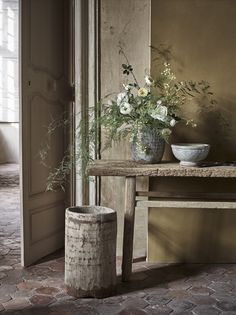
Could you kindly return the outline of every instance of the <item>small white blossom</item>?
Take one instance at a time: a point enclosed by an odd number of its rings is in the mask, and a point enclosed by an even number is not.
[[[156,103],[157,107],[158,106],[162,105],[162,101],[160,100],[159,99]]]
[[[154,82],[153,78],[151,76],[147,75],[145,77],[145,81],[148,86],[152,86]]]
[[[123,88],[124,87],[126,91],[130,91],[131,90],[131,86],[128,84],[129,85],[123,84]]]
[[[142,97],[146,97],[148,94],[148,90],[145,88],[140,88],[138,91],[138,96]]]
[[[131,105],[127,102],[123,103],[122,103],[120,107],[120,113],[124,115],[126,115],[130,114],[130,113],[132,110],[133,109]]]
[[[157,105],[156,109],[154,109],[152,113],[150,115],[152,118],[157,119],[161,121],[165,122],[168,114],[168,110],[166,106],[161,105]]]
[[[120,106],[124,103],[127,102],[128,102],[129,98],[128,100],[128,96],[127,92],[122,92],[118,94],[117,97],[117,105]]]
[[[173,127],[176,125],[176,120],[175,119],[171,119],[170,122],[170,126]]]
[[[189,125],[194,128],[198,126],[197,125],[191,118],[191,120],[187,120],[186,125]]]

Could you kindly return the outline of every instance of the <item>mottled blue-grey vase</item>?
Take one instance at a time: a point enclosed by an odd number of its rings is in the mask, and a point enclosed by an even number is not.
[[[162,159],[164,152],[165,147],[165,143],[164,139],[159,136],[156,131],[148,127],[146,127],[141,130],[139,135],[132,140],[131,143],[131,155],[133,160],[139,162],[148,164],[148,163],[152,164],[159,163]]]

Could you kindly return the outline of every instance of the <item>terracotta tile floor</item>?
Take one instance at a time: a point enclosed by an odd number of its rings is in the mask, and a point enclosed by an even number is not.
[[[5,314],[64,315],[77,314],[82,315],[99,314],[106,315],[119,314],[123,315],[160,314],[185,315],[183,314],[208,315],[220,314],[229,315],[236,314],[236,265],[232,264],[216,265],[164,265],[141,262],[133,264],[134,272],[132,282],[122,284],[118,277],[117,295],[112,297],[100,300],[96,299],[75,299],[66,294],[63,281],[64,260],[63,251],[57,253],[34,266],[24,269],[20,265],[19,198],[19,189],[17,183],[12,182],[14,167],[7,165],[6,177],[11,173],[10,187],[5,187],[8,179],[4,180],[4,167],[0,166],[0,261],[0,313]],[[120,274],[120,259],[117,260],[118,271]]]

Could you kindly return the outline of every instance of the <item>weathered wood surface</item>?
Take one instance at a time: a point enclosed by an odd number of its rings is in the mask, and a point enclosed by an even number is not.
[[[236,193],[218,192],[178,192],[170,191],[172,192],[146,191],[136,191],[136,200],[148,200],[148,196],[150,198],[168,198],[168,200],[173,199],[194,199],[199,200],[197,199],[206,200],[212,200],[210,201],[217,200],[222,200],[220,201],[227,200],[236,200]]]
[[[188,167],[180,166],[179,163],[163,162],[159,164],[142,164],[132,161],[117,161],[101,160],[97,160],[88,165],[88,174],[92,176],[141,176],[164,177],[193,177],[232,178],[236,178],[236,167],[230,166],[206,167]]]
[[[117,222],[116,212],[109,208],[94,206],[74,207],[66,209],[65,251],[65,282],[68,293],[76,297],[91,297],[102,298],[114,294],[116,283],[116,244]]]
[[[222,201],[224,202],[218,201],[169,201],[149,200],[139,200],[141,201],[137,201],[136,206],[139,207],[145,207],[166,208],[188,208],[207,209],[236,209],[236,202]]]
[[[122,272],[122,281],[129,281],[132,271],[133,246],[134,227],[135,211],[135,205],[136,183],[136,178],[134,177],[126,177],[125,190],[125,205],[124,224],[123,245],[123,249]]]

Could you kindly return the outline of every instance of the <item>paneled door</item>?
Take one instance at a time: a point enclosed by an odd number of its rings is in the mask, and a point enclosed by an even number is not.
[[[69,89],[69,25],[70,0],[21,0],[20,20],[21,64],[21,144],[22,151],[21,155],[22,159],[21,166],[22,208],[21,212],[22,226],[22,265],[27,266],[62,247],[64,243],[64,229],[65,195],[62,191],[50,192],[45,191],[49,170],[40,163],[39,151],[44,141],[48,124],[54,119],[60,116],[70,106]],[[63,156],[65,145],[65,136],[63,130],[58,129],[52,136],[49,157],[50,165],[56,167]]]

